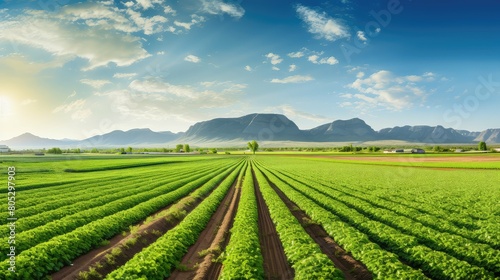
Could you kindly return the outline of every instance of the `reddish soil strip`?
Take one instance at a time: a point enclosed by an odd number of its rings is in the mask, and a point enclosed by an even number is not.
[[[283,247],[271,218],[269,211],[260,191],[259,185],[254,173],[252,172],[254,181],[254,185],[257,199],[258,213],[258,219],[259,233],[261,248],[264,264],[264,270],[266,279],[270,279],[274,280],[281,279],[283,280],[288,279],[294,279],[294,272],[286,258]]]
[[[313,157],[344,160],[372,161],[397,162],[413,162],[417,163],[428,162],[500,162],[500,157],[494,156],[453,156],[431,157],[413,157],[406,155],[397,155],[393,156],[310,156]]]
[[[125,263],[144,248],[155,242],[159,237],[177,225],[184,218],[170,215],[165,217],[157,218],[148,223],[140,224],[134,235],[129,232],[125,235],[119,234],[110,239],[108,245],[94,249],[74,260],[72,266],[67,266],[51,275],[53,280],[62,280],[77,279],[78,274],[83,271],[87,271],[98,263],[102,264],[104,267],[96,269],[98,273],[104,276],[108,274]],[[166,207],[158,211],[149,217],[154,217],[161,212],[167,211],[174,207],[178,207],[180,211],[190,212],[203,200],[193,198],[188,196],[177,203]],[[121,249],[122,253],[114,259],[114,263],[108,263],[106,257],[112,250],[117,248]],[[127,241],[137,236],[137,240],[134,245],[125,246]]]
[[[196,277],[199,279],[217,279],[220,272],[220,266],[214,269],[216,263],[212,263],[213,253],[200,257],[199,252],[212,249],[214,252],[216,247],[221,246],[231,226],[235,214],[239,199],[240,188],[236,188],[237,181],[235,182],[212,217],[207,226],[200,235],[196,243],[190,247],[187,253],[183,258],[180,265],[184,269],[175,269],[168,279],[193,279]]]
[[[307,214],[298,207],[297,205],[287,198],[285,194],[275,186],[272,182],[268,180],[270,184],[295,217],[302,225],[306,231],[315,241],[320,247],[323,253],[329,257],[338,269],[339,269],[344,273],[345,279],[350,280],[354,279],[357,280],[361,279],[366,280],[370,280],[374,278],[365,265],[356,260],[335,242],[320,225],[314,224]]]

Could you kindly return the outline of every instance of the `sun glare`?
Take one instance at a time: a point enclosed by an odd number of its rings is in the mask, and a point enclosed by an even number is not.
[[[5,119],[13,115],[13,106],[11,101],[10,98],[4,95],[0,95],[0,119]]]

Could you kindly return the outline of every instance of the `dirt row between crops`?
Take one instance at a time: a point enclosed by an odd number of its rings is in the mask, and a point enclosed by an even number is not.
[[[313,222],[309,216],[294,203],[264,174],[266,179],[274,190],[285,204],[294,216],[301,224],[305,230],[310,236],[319,246],[322,252],[330,258],[336,267],[344,273],[345,279],[350,280],[369,280],[373,279],[371,272],[367,269],[365,265],[351,256],[351,255],[335,242],[321,226]]]
[[[165,207],[148,217],[153,217],[153,221],[146,223],[142,222],[136,225],[139,227],[133,233],[129,232],[125,235],[119,234],[110,239],[108,245],[94,249],[87,253],[75,259],[71,266],[67,266],[56,272],[51,275],[53,280],[64,280],[77,279],[80,272],[90,271],[88,270],[94,267],[100,275],[105,276],[124,264],[136,254],[154,242],[169,230],[173,228],[181,222],[183,218],[200,204],[215,188],[208,194],[202,198],[195,199],[189,196],[182,199],[176,203]],[[154,217],[172,209],[174,207],[178,207],[176,214],[185,211],[181,217],[174,214],[159,218]],[[112,253],[113,249],[120,249],[122,253],[114,258],[112,262],[108,261],[106,256]],[[126,246],[127,241],[133,238],[137,238],[135,244]],[[103,266],[98,269],[95,265],[100,264]],[[177,206],[182,205],[182,207]]]
[[[225,248],[229,239],[229,231],[232,226],[237,207],[240,199],[241,182],[235,182],[228,192],[216,211],[212,216],[207,226],[202,232],[194,245],[189,248],[187,253],[183,258],[178,268],[174,270],[168,279],[217,279],[220,273],[222,266],[220,262],[213,262]],[[208,254],[200,256],[201,251],[204,251]],[[240,186],[236,187],[237,183]]]
[[[255,193],[257,198],[258,216],[259,235],[265,275],[265,279],[279,279],[283,280],[290,279],[294,279],[294,271],[288,262],[285,254],[283,246],[280,240],[275,226],[270,216],[270,213],[261,193],[259,185],[253,170],[252,171],[252,177],[253,175]]]

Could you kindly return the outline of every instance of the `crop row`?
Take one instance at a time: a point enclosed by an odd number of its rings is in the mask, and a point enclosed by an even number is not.
[[[383,208],[396,212],[399,215],[419,222],[425,226],[439,231],[462,236],[474,242],[489,244],[493,248],[498,250],[500,247],[500,236],[489,234],[477,226],[477,221],[472,222],[464,219],[465,217],[450,219],[450,212],[439,211],[435,204],[418,203],[412,203],[412,200],[407,197],[397,201],[393,199],[382,198],[375,194],[371,194],[347,185],[340,185],[327,177],[325,173],[319,172],[317,170],[309,170],[300,173],[289,171],[286,173],[300,174],[301,177],[308,181],[312,181],[323,184],[347,196],[352,196],[371,204],[376,207]],[[488,232],[494,232],[493,229]]]
[[[309,180],[305,181],[298,178],[298,175],[287,174],[299,182],[310,186],[325,196],[336,200],[366,216],[370,217],[372,220],[380,222],[390,226],[399,231],[408,235],[417,237],[418,242],[432,249],[436,250],[443,251],[455,257],[466,261],[473,265],[483,267],[493,272],[500,273],[500,252],[485,244],[476,243],[461,236],[438,231],[428,227],[420,223],[386,209],[376,207],[372,204],[357,198],[353,198],[345,194],[345,193],[319,183],[314,183]]]
[[[317,243],[311,238],[278,195],[269,184],[267,180],[259,169],[255,167],[254,171],[263,197],[269,210],[271,218],[276,227],[277,232],[282,243],[287,258],[295,272],[296,279],[344,279],[343,273],[335,267],[331,260],[323,253]]]
[[[306,185],[292,178],[281,175],[277,175],[279,172],[274,171],[276,175],[305,196],[324,208],[339,216],[342,220],[354,225],[369,236],[373,240],[383,245],[390,250],[409,263],[415,266],[420,267],[433,278],[440,279],[466,279],[472,277],[475,279],[487,279],[493,275],[483,268],[471,265],[464,261],[459,260],[445,253],[433,250],[420,244],[417,238],[403,233],[382,223],[373,220],[345,204],[324,194],[316,190],[318,186],[312,183]],[[370,209],[364,209],[366,213]]]
[[[216,189],[175,227],[169,231],[155,242],[137,254],[124,265],[107,275],[106,279],[120,279],[125,280],[146,279],[151,280],[160,279],[162,280],[169,276],[172,270],[179,264],[182,257],[187,251],[190,246],[195,243],[199,235],[206,226],[212,215],[216,210],[232,185],[241,169],[241,165],[240,168],[235,169]],[[224,172],[223,176],[227,176],[227,172]]]
[[[278,188],[293,202],[304,211],[315,222],[321,225],[330,236],[341,246],[353,255],[353,257],[364,263],[377,279],[427,279],[422,273],[400,262],[397,255],[386,251],[377,244],[371,241],[367,236],[348,224],[340,220],[339,217],[326,210],[304,195],[290,186],[288,183],[277,177],[271,172],[260,166],[259,169],[261,169],[273,184]]]
[[[209,164],[201,165],[191,165],[184,164],[180,165],[176,165],[168,166],[168,168],[156,167],[147,170],[147,172],[142,170],[135,170],[126,174],[113,172],[106,172],[107,176],[102,176],[94,179],[95,173],[83,175],[88,179],[84,181],[67,185],[34,190],[24,191],[22,193],[24,197],[18,204],[20,208],[24,209],[29,208],[34,205],[40,205],[46,203],[50,203],[50,197],[56,196],[62,198],[76,197],[80,195],[88,193],[90,191],[98,190],[102,189],[102,186],[111,184],[121,186],[120,182],[132,181],[138,179],[142,179],[142,181],[150,181],[162,175],[163,171],[168,169],[169,173],[175,174],[188,172],[195,167],[201,171],[203,169],[210,168]]]
[[[47,220],[43,215],[38,218],[45,222],[42,226],[16,234],[16,252],[20,253],[25,250],[46,241],[55,236],[62,235],[88,223],[129,208],[137,204],[148,200],[162,194],[170,192],[182,186],[187,182],[201,178],[203,183],[207,181],[211,178],[214,171],[193,175],[193,176],[172,182],[167,179],[155,182],[150,185],[145,185],[136,190],[132,189],[126,192],[127,194],[119,199],[109,202],[106,197],[101,197],[97,194],[91,199],[82,204],[92,204],[98,201],[101,206],[80,211],[76,211],[75,213],[58,220]],[[0,253],[4,256],[9,252],[9,248],[4,248],[0,249]],[[64,215],[67,209],[62,209],[57,211],[60,215]],[[7,242],[7,237],[3,237],[0,241]]]
[[[495,210],[500,198],[500,193],[495,183],[500,179],[500,173],[492,171],[479,172],[467,170],[459,172],[423,169],[382,168],[375,166],[368,166],[358,165],[354,168],[350,168],[351,164],[341,164],[315,161],[314,166],[304,163],[305,159],[292,159],[285,162],[266,158],[267,162],[281,170],[285,170],[308,178],[315,177],[328,184],[338,186],[348,191],[358,190],[361,195],[370,195],[399,204],[404,207],[411,208],[421,212],[421,217],[431,217],[444,222],[444,232],[454,227],[456,231],[460,231],[462,236],[480,243],[486,243],[496,249],[500,249],[500,225],[498,221],[498,214]],[[442,230],[439,226],[436,230]]]
[[[254,187],[254,183],[250,166],[248,166],[245,173],[243,185],[241,189],[241,196],[238,205],[237,211],[231,231],[231,237],[224,253],[223,262],[223,268],[219,279],[264,279],[263,260],[260,247],[259,239],[258,216],[258,211],[256,197]]]
[[[79,256],[100,245],[102,241],[112,237],[124,230],[129,226],[142,220],[153,213],[166,206],[180,199],[196,189],[205,183],[213,187],[225,177],[232,169],[226,169],[225,173],[214,171],[211,180],[206,180],[211,176],[205,176],[193,181],[186,179],[180,187],[168,193],[157,196],[147,201],[135,205],[125,210],[120,211],[112,215],[93,221],[66,234],[57,236],[46,242],[37,245],[26,250],[17,256],[16,261],[16,267],[17,273],[13,274],[7,270],[8,263],[5,261],[1,263],[0,279],[40,279],[50,272],[56,271],[62,267],[71,263],[71,260]],[[232,166],[236,166],[236,161]]]
[[[46,203],[26,208],[19,207],[17,214],[21,217],[16,223],[16,228],[17,232],[26,231],[45,224],[82,211],[96,207],[143,192],[151,190],[157,186],[159,187],[165,184],[181,180],[188,174],[193,173],[189,169],[183,172],[167,178],[162,174],[158,174],[154,177],[149,178],[149,182],[154,182],[154,185],[149,185],[144,183],[144,178],[129,179],[124,181],[102,183],[99,187],[87,189],[85,194],[79,195],[65,195],[61,197],[53,197],[46,199]],[[213,166],[210,169],[200,170],[197,175],[202,175],[210,173],[213,169]],[[4,224],[0,229],[3,227],[8,227]]]

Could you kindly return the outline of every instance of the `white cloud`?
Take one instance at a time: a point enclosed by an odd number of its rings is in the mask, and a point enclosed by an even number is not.
[[[266,54],[266,56],[270,61],[272,65],[276,65],[281,63],[284,60],[278,55],[273,53],[270,53]]]
[[[82,83],[88,85],[94,88],[99,89],[103,86],[111,83],[109,80],[97,80],[87,79],[83,79],[79,81]]]
[[[159,55],[163,55],[166,53],[163,51],[159,51],[155,54]]]
[[[358,72],[356,76],[358,79],[363,78],[365,75],[365,73],[363,72]]]
[[[290,66],[289,64],[289,72],[293,72],[294,71],[298,68],[297,67],[295,64],[291,64]]]
[[[100,98],[108,98],[107,103],[112,103],[114,112],[129,118],[131,117],[140,120],[167,120],[173,117],[181,116],[184,118],[190,118],[194,116],[201,118],[206,114],[208,109],[224,108],[230,106],[238,101],[247,85],[235,83],[228,81],[223,82],[215,81],[201,82],[200,86],[182,85],[176,85],[160,79],[152,80],[136,80],[132,81],[127,89],[111,91],[102,93],[95,93]],[[200,113],[200,109],[203,109],[203,114]]]
[[[300,51],[296,52],[293,52],[288,54],[289,57],[294,58],[300,58],[304,56],[304,52]]]
[[[252,71],[253,70],[251,66],[247,65],[243,68],[247,71]]]
[[[323,58],[318,62],[321,64],[335,65],[336,64],[340,62],[335,58],[336,57],[331,56],[327,58]]]
[[[86,100],[84,99],[80,99],[73,101],[74,102],[64,104],[58,107],[53,110],[53,113],[57,113],[62,112],[67,113],[71,113],[71,118],[75,120],[84,121],[89,117],[92,115],[92,111],[86,107]]]
[[[90,10],[85,10],[86,4],[79,4],[61,9],[58,14],[48,16],[45,11],[27,11],[28,16],[20,15],[11,20],[0,21],[0,37],[13,43],[25,45],[46,51],[58,58],[63,57],[68,60],[78,57],[87,60],[88,64],[83,70],[88,70],[114,63],[118,66],[128,66],[150,55],[143,49],[139,38],[123,32],[134,27],[124,21],[125,19],[117,14],[109,7],[92,3],[95,7],[99,7],[96,11],[96,15],[89,14]],[[99,17],[104,21],[102,26],[94,25]],[[79,21],[83,19],[84,25]]]
[[[359,39],[364,42],[368,40],[367,39],[364,32],[362,31],[357,31],[357,35],[358,39]]]
[[[170,14],[175,16],[176,15],[176,11],[170,6],[168,5],[164,7],[164,13],[166,14]]]
[[[217,15],[227,14],[235,18],[240,18],[244,15],[245,11],[240,5],[236,4],[232,4],[226,3],[221,0],[201,0],[202,2],[202,10],[207,13]]]
[[[198,57],[194,55],[189,55],[185,57],[184,60],[190,62],[194,63],[198,63],[201,62],[201,59]]]
[[[137,75],[136,73],[117,73],[112,76],[115,78],[131,78]]]
[[[424,82],[423,76],[412,75],[399,77],[388,71],[383,70],[373,74],[368,77],[363,79],[364,75],[358,73],[358,77],[352,84],[347,85],[358,92],[351,95],[344,95],[340,97],[350,99],[354,99],[358,100],[356,104],[361,107],[384,107],[391,110],[399,111],[413,106],[418,103],[423,103],[429,94],[422,85],[416,85],[417,82]]]
[[[154,7],[154,4],[163,4],[164,0],[136,0],[138,6],[145,10],[149,9]]]
[[[315,64],[318,64],[318,59],[321,58],[317,55],[312,55],[308,57],[308,61],[309,61]]]
[[[195,25],[205,21],[205,19],[204,17],[194,14],[191,16],[192,18],[191,22],[186,22],[174,21],[174,25],[185,28],[186,30],[190,30],[192,25]]]
[[[275,66],[274,67],[273,65],[272,70],[276,71],[280,71],[280,68],[279,68]]]
[[[162,16],[156,15],[150,18],[144,17],[138,12],[128,8],[127,13],[138,28],[143,31],[145,35],[150,35],[164,31],[164,27],[163,23],[164,23],[168,22],[168,19]]]
[[[301,19],[308,25],[308,31],[313,34],[317,35],[317,38],[321,38],[325,39],[329,41],[335,41],[339,39],[349,37],[349,33],[346,26],[345,26],[337,20],[330,17],[325,13],[319,13],[316,11],[300,4],[296,6],[296,11]]]
[[[316,64],[323,64],[334,65],[340,62],[336,59],[336,58],[332,56],[325,58],[320,58],[320,56],[315,54],[308,57],[308,60],[313,63]]]
[[[276,78],[271,80],[271,83],[278,83],[282,84],[293,83],[301,83],[314,80],[311,76],[307,75],[308,76],[299,75],[295,75],[293,76],[289,76],[283,79],[276,79]]]

